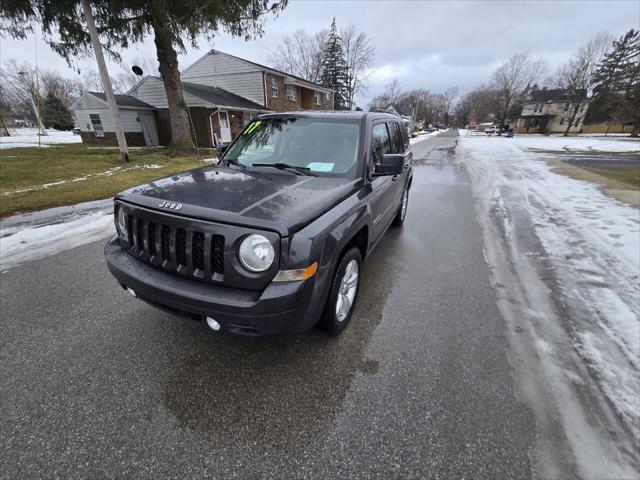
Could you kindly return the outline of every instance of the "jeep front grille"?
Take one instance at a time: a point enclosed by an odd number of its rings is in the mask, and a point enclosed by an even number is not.
[[[220,280],[224,274],[224,251],[225,239],[222,235],[152,222],[144,218],[128,214],[127,219],[129,252],[144,262],[166,270],[199,279],[208,280]]]

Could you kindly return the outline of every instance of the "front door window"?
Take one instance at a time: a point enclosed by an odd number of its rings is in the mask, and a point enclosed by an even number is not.
[[[219,116],[220,138],[223,143],[227,143],[231,142],[231,131],[230,129],[228,115],[226,111],[219,111]]]

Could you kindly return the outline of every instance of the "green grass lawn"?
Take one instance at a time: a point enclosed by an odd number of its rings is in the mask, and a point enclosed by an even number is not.
[[[580,167],[587,170],[618,181],[635,187],[640,188],[640,169],[620,170],[622,169],[607,169],[580,165]]]
[[[213,151],[202,150],[199,156],[196,152],[175,153],[163,148],[130,150],[130,163],[122,163],[117,149],[87,146],[82,144],[52,146],[47,148],[17,148],[0,150],[0,217],[4,217],[16,212],[24,212],[106,198],[110,197],[123,190],[164,176],[205,165],[201,158],[211,158],[217,156]],[[43,188],[43,185],[63,181],[68,182]]]

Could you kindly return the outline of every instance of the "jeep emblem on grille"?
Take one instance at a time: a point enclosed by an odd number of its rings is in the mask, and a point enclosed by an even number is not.
[[[176,203],[165,201],[164,201],[159,204],[159,207],[172,209],[177,211],[181,209],[183,205],[180,203]]]

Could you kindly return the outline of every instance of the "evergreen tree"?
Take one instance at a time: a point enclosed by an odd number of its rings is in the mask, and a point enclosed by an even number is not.
[[[42,113],[44,122],[46,128],[53,128],[57,130],[71,130],[74,125],[73,117],[63,103],[54,93],[49,91],[45,99],[42,108]]]
[[[334,17],[325,43],[321,77],[321,83],[334,91],[334,109],[341,110],[347,109],[346,95],[348,76],[348,67],[344,55],[344,51],[341,38],[337,31],[336,22]]]
[[[637,137],[640,126],[640,32],[632,29],[619,39],[614,41],[612,51],[606,54],[596,73],[596,85],[594,89],[595,94],[592,104],[592,111],[589,116],[590,120],[631,122],[634,127],[633,135]]]

